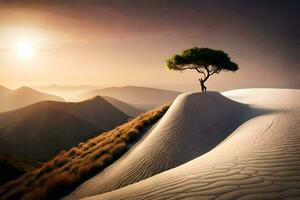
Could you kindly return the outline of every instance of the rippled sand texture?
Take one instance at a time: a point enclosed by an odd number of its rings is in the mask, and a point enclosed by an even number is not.
[[[217,146],[207,153],[178,167],[165,171],[145,180],[130,185],[117,190],[100,195],[93,196],[87,199],[190,199],[290,199],[300,199],[300,193],[300,109],[300,90],[260,89],[253,89],[249,90],[237,90],[224,93],[225,96],[250,106],[236,109],[227,109],[230,103],[225,104],[213,111],[196,109],[204,95],[194,94],[187,94],[178,98],[173,106],[179,106],[182,110],[190,106],[194,108],[188,112],[179,114],[188,116],[181,116],[182,124],[189,122],[191,127],[193,123],[198,123],[197,127],[188,129],[188,136],[175,137],[176,134],[167,133],[167,125],[162,134],[171,134],[167,143],[181,146],[181,143],[190,142],[194,145],[198,142],[200,147],[210,134],[204,135],[200,130],[203,126],[218,127],[219,131],[227,129],[219,126],[219,123],[226,121],[236,121],[236,125],[231,127],[239,126],[233,133]],[[151,150],[155,151],[157,149],[161,150],[161,154],[155,154],[156,158],[147,158],[157,166],[162,162],[161,158],[171,160],[178,155],[177,146],[170,149],[158,148],[165,143],[163,139],[156,142],[157,147]],[[173,121],[174,107],[169,113],[164,116],[157,126],[147,137],[151,137],[155,130],[161,128],[160,123]],[[207,113],[214,112],[220,112],[222,117],[203,122],[203,112]],[[136,171],[136,175],[132,174],[133,179],[148,170],[148,165],[144,165],[145,169],[140,168],[140,171]],[[200,97],[197,101],[177,102],[183,99]],[[168,154],[172,157],[164,157],[166,151],[173,150],[173,154]],[[238,114],[244,119],[239,121],[234,118]],[[148,138],[145,138],[135,149],[142,145]],[[184,156],[194,149],[190,148],[185,152]],[[180,129],[171,131],[180,134]],[[213,104],[213,98],[208,103]],[[124,157],[124,162],[130,157]],[[94,187],[98,187],[96,181]],[[193,131],[198,134],[189,133]],[[151,149],[144,149],[149,152]],[[131,171],[127,169],[125,173]],[[104,188],[100,183],[100,188]],[[193,122],[195,118],[199,119]],[[109,182],[105,183],[110,186]]]
[[[231,100],[216,92],[208,92],[204,93],[184,94],[179,96],[168,111],[154,129],[149,131],[135,147],[118,161],[101,173],[86,182],[82,185],[67,198],[72,199],[90,196],[107,192],[129,185],[185,163],[207,152],[226,138],[235,129],[242,123],[249,118],[249,107]]]

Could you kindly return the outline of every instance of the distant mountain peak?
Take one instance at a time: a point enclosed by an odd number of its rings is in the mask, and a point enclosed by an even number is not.
[[[32,104],[42,101],[59,101],[64,102],[65,100],[61,97],[50,94],[44,93],[36,90],[29,87],[24,86],[19,88],[15,90],[10,90],[0,86],[0,112],[6,112],[4,111],[14,110]]]
[[[10,89],[1,85],[0,84],[0,89],[5,89],[10,90]]]
[[[23,86],[19,88],[14,91],[20,91],[25,92],[30,91],[30,92],[34,91],[37,92],[37,91],[31,88],[26,86]]]
[[[163,91],[176,92],[180,93],[180,92],[175,90],[171,90],[159,88],[145,86],[141,86],[127,85],[128,86],[113,87],[109,87],[100,89],[100,90],[111,89],[147,89],[154,90]]]
[[[89,101],[97,101],[102,100],[100,101],[106,100],[104,98],[99,95],[96,96],[88,100]]]
[[[0,85],[0,91],[1,91],[4,92],[2,91],[7,92],[11,92],[12,90],[3,86]]]
[[[98,95],[109,97],[112,97],[116,99],[132,106],[141,110],[147,110],[159,106],[163,104],[172,102],[181,92],[177,91],[146,87],[137,86],[133,86],[129,86],[117,87],[112,87],[95,90],[93,90],[79,94],[76,99],[78,101],[88,99]]]
[[[128,121],[130,117],[115,107],[103,98],[99,96],[83,102],[70,102],[44,101],[40,101],[22,108],[6,112],[0,113],[1,125],[7,129],[0,129],[0,146],[2,149],[1,139],[6,139],[15,145],[11,147],[7,147],[7,152],[15,152],[16,155],[24,155],[32,159],[43,160],[49,158],[63,149],[73,146],[106,130],[110,130]]]
[[[102,103],[100,104],[106,103],[110,104],[106,99],[99,95],[95,96],[86,100],[78,102],[76,102],[80,104],[82,103],[95,104]]]

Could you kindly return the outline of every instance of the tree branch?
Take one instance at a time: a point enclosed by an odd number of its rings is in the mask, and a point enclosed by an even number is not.
[[[201,70],[200,70],[196,67],[195,66],[195,70],[199,73],[203,74],[204,78],[206,77],[205,73]],[[201,80],[202,80],[202,79],[201,78]]]
[[[194,66],[186,65],[184,66],[180,67],[182,68],[178,67],[178,69],[184,70],[189,69],[195,69],[195,67]]]
[[[211,70],[210,75],[213,75],[215,72],[216,71],[212,71]]]
[[[200,71],[196,66],[195,69],[198,73],[201,73],[205,75],[203,71]]]
[[[206,69],[207,74],[204,78],[203,82],[204,82],[208,79],[210,75],[210,70],[209,72],[208,66],[204,66],[205,71]]]
[[[199,69],[200,67],[196,65],[184,65],[180,67],[177,67],[178,69],[183,70],[191,69],[195,69],[198,73],[203,74],[204,78],[203,81],[205,82],[209,77],[211,75],[215,73],[214,71],[210,71],[208,67],[209,66],[202,66],[201,64],[201,68],[203,69],[202,67],[204,67],[205,71],[200,69]],[[206,74],[205,72],[206,70]]]

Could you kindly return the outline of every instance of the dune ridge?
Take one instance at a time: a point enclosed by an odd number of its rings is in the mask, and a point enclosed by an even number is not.
[[[223,199],[241,199],[245,200],[256,199],[299,199],[300,193],[300,150],[299,146],[300,136],[300,114],[299,110],[300,106],[299,102],[300,94],[299,90],[272,89],[255,89],[251,90],[239,90],[222,93],[227,97],[245,104],[248,104],[250,108],[250,113],[261,109],[266,111],[251,115],[250,119],[240,125],[233,133],[217,146],[207,153],[180,166],[164,172],[142,181],[105,194],[93,196],[85,199],[93,200],[110,199]]]
[[[154,129],[148,132],[140,142],[114,164],[96,176],[83,184],[75,191],[66,198],[69,199],[75,199],[108,192],[142,180],[169,169],[176,167],[205,153],[223,140],[235,129],[254,114],[258,114],[250,111],[249,106],[233,101],[216,92],[209,92],[205,93],[199,93],[183,94],[178,97],[164,116]],[[226,118],[231,120],[223,120]]]

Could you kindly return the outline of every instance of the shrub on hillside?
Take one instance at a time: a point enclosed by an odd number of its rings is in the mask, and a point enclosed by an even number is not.
[[[113,148],[109,150],[109,154],[113,156],[113,157],[117,159],[118,158],[122,155],[123,155],[123,154],[126,150],[126,145],[123,141],[122,143],[117,143],[117,144],[113,146]]]
[[[139,136],[140,132],[139,130],[135,128],[132,128],[128,131],[127,136],[129,140],[129,141],[133,141]]]
[[[51,160],[35,171],[27,173],[18,179],[10,182],[0,188],[0,195],[2,200],[15,199],[31,200],[40,199],[52,199],[63,195],[67,192],[71,190],[79,184],[102,170],[124,154],[128,148],[134,142],[150,127],[160,119],[167,110],[169,106],[165,106],[146,112],[126,123],[117,127],[111,131],[105,132],[85,142],[81,142],[77,147],[74,147],[67,151],[63,151]]]

